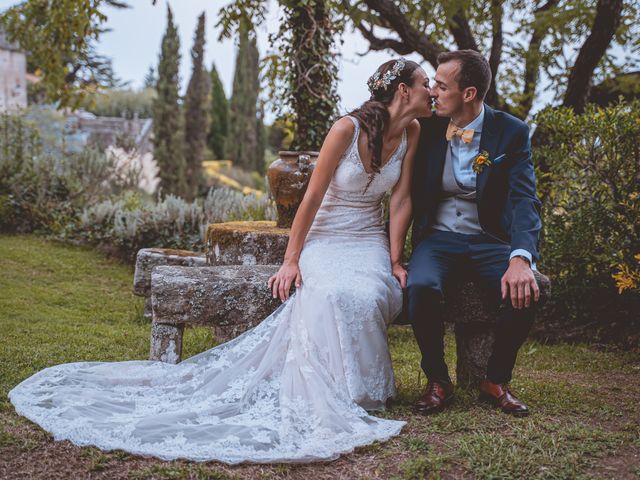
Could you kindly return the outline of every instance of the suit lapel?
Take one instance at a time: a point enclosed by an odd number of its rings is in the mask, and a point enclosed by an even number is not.
[[[485,104],[485,111],[480,143],[480,151],[487,151],[490,159],[496,158],[497,149],[500,138],[500,135],[494,110]],[[476,180],[477,201],[480,202],[489,176],[492,170],[492,166],[487,166],[477,175]]]

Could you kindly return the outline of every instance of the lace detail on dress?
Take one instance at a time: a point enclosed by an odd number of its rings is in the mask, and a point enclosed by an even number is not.
[[[368,178],[357,154],[357,140],[343,155],[307,238],[300,259],[303,285],[279,308],[256,327],[233,340],[174,365],[148,361],[69,363],[48,368],[31,376],[8,393],[17,411],[51,432],[56,440],[67,439],[78,445],[93,445],[106,450],[118,449],[165,459],[218,460],[229,463],[250,462],[301,462],[334,459],[356,447],[385,440],[399,433],[404,423],[368,415],[367,410],[383,409],[386,399],[394,394],[394,380],[385,329],[402,308],[402,292],[391,272],[388,244],[383,228],[381,198],[397,181],[406,147],[405,139],[363,195]]]
[[[399,159],[404,158],[406,151],[407,142],[406,133],[406,129],[404,129],[398,146],[385,163],[380,168],[380,172],[367,172],[362,161],[359,151],[358,144],[360,132],[361,129],[357,118],[351,116],[347,116],[355,125],[354,137],[347,151],[348,153],[347,157],[359,165],[366,176],[367,174],[367,183],[362,193],[365,194],[369,188],[371,184],[387,165]]]

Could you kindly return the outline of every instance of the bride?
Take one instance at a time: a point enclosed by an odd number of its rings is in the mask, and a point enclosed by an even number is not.
[[[216,460],[232,464],[243,462],[303,462],[333,459],[360,446],[387,439],[398,434],[405,423],[369,415],[366,411],[381,410],[396,391],[385,329],[401,309],[407,274],[401,265],[401,254],[411,215],[410,176],[420,127],[415,117],[430,116],[430,93],[427,75],[417,63],[400,58],[382,64],[368,82],[371,99],[333,125],[324,142],[307,191],[294,220],[283,266],[269,281],[269,289],[285,303],[253,329],[232,340],[175,365],[152,361],[82,362],[57,365],[38,372],[11,390],[8,396],[18,412],[52,433],[55,439],[166,459]],[[390,211],[390,242],[385,234],[381,202],[384,193],[392,188]],[[295,294],[288,296],[293,283]]]

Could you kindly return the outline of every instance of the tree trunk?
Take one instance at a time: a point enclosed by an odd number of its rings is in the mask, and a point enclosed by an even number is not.
[[[580,50],[570,74],[567,88],[564,99],[563,105],[572,108],[578,113],[583,113],[591,85],[592,76],[597,66],[610,44],[621,21],[621,16],[623,0],[599,0],[595,20],[591,31]]]
[[[485,100],[487,104],[497,107],[499,101],[496,84],[497,71],[501,61],[501,56],[503,44],[502,19],[503,15],[502,0],[492,0],[491,6],[492,22],[492,43],[489,61],[492,77],[491,84]]]

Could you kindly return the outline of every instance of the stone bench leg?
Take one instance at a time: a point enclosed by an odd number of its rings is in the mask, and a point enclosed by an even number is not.
[[[456,353],[457,357],[456,374],[456,384],[463,387],[476,387],[486,374],[486,369],[495,338],[494,332],[492,326],[484,323],[457,323],[454,328],[456,341]]]
[[[143,317],[146,319],[151,320],[153,317],[152,306],[151,299],[150,297],[146,297],[144,302],[144,306]]]
[[[155,361],[160,361],[173,364],[177,364],[181,361],[182,353],[182,347],[184,324],[164,324],[153,321],[152,323],[151,342],[150,355],[149,359]]]

